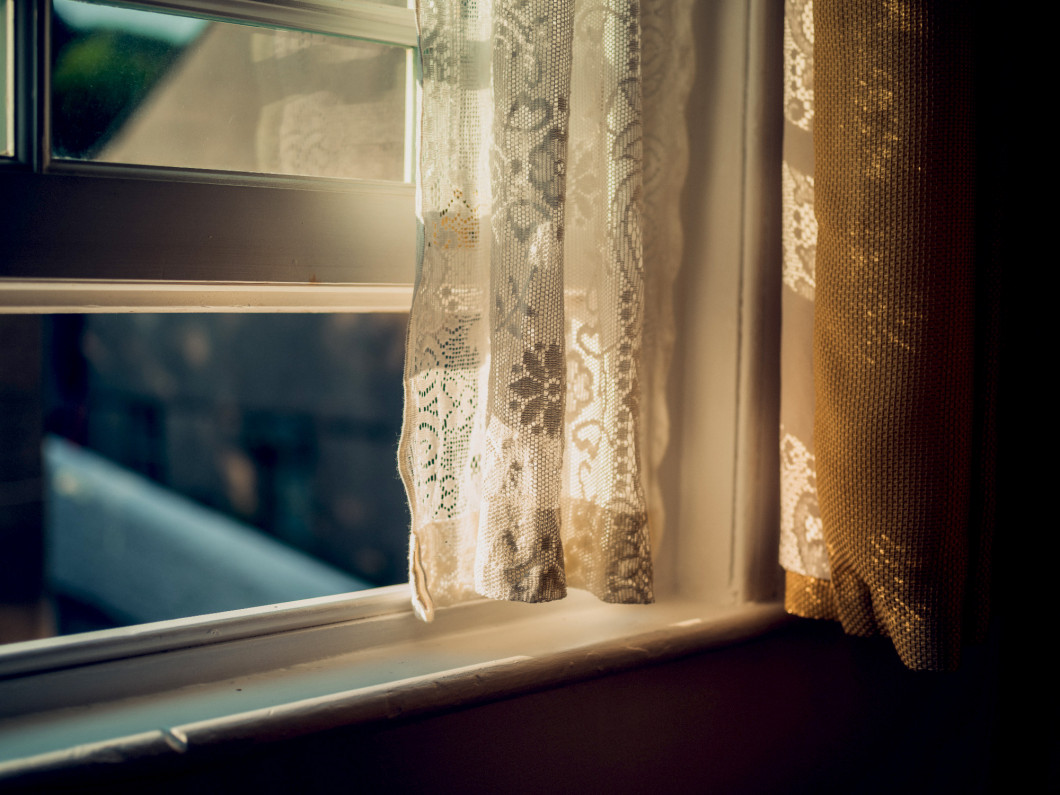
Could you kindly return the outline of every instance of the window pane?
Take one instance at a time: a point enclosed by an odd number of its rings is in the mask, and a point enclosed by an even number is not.
[[[52,151],[55,158],[285,175],[400,180],[404,178],[407,49],[334,36],[255,27],[67,0],[55,0],[53,17],[52,112]]]
[[[13,156],[13,106],[14,102],[13,79],[13,26],[12,22],[13,0],[0,0],[0,114],[0,156]]]
[[[406,579],[407,510],[396,466],[396,445],[401,421],[404,314],[115,314],[0,317],[0,330],[8,344],[0,352],[0,437],[8,451],[0,468],[0,641],[67,633],[274,603],[395,583]]]

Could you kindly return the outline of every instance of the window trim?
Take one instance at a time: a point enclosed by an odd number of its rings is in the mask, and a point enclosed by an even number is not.
[[[124,655],[109,660],[102,643],[94,648],[98,659],[87,664],[71,655],[62,660],[58,643],[50,655],[23,656],[37,669],[0,680],[0,782],[142,758],[191,754],[236,741],[284,739],[343,726],[375,723],[485,702],[738,643],[786,624],[790,620],[777,603],[710,607],[696,600],[670,599],[653,606],[602,604],[586,592],[572,593],[566,601],[537,605],[479,600],[439,610],[435,623],[425,625],[409,610],[406,586],[393,586],[359,598],[308,600],[271,616],[262,607],[198,620],[181,620],[131,628],[127,638],[110,638],[111,653],[124,643]],[[165,630],[182,632],[184,643],[177,648],[161,640]],[[299,614],[308,612],[327,621],[302,628]],[[103,633],[88,633],[80,642],[88,648]],[[250,621],[267,630],[258,635],[244,632]],[[341,617],[350,607],[360,608],[360,618]]]
[[[0,682],[26,675],[32,675],[160,653],[281,633],[294,630],[360,620],[409,611],[407,585],[395,585],[357,592],[197,616],[82,633],[8,645],[0,658]]]

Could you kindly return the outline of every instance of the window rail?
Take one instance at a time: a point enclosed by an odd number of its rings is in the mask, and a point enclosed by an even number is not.
[[[349,182],[337,190],[303,190],[186,182],[159,183],[134,179],[19,174],[0,175],[0,204],[8,209],[0,217],[0,239],[5,240],[0,275],[4,279],[62,279],[75,288],[75,280],[93,279],[218,284],[332,284],[411,284],[415,262],[416,228],[412,185]]]

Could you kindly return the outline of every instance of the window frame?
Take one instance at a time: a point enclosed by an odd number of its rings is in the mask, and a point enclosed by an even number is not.
[[[244,310],[333,311],[407,311],[411,301],[416,242],[415,191],[413,183],[328,179],[51,160],[48,116],[51,0],[26,0],[15,7],[15,157],[0,162],[0,229],[6,252],[0,262],[0,312]],[[206,16],[348,36],[411,48],[417,47],[414,11],[354,0],[285,0],[281,4],[256,0],[138,0],[129,7],[190,12]],[[405,103],[410,141],[418,120],[413,101]],[[411,97],[416,90],[412,55],[407,75]],[[406,143],[406,161],[415,159],[414,148]]]
[[[689,110],[690,129],[710,121],[711,134],[695,142],[689,169],[697,183],[686,189],[682,205],[685,233],[684,259],[674,294],[678,328],[682,329],[672,364],[671,451],[661,471],[669,534],[656,562],[659,602],[654,607],[602,605],[580,594],[547,606],[475,601],[439,610],[434,624],[421,624],[411,612],[405,586],[16,645],[0,651],[0,734],[52,726],[56,737],[93,711],[165,708],[207,684],[253,682],[272,688],[276,703],[181,724],[159,717],[166,729],[133,735],[99,734],[97,741],[73,747],[57,739],[52,751],[0,764],[0,779],[100,763],[109,758],[175,754],[234,739],[287,737],[352,723],[379,721],[489,700],[732,643],[766,631],[786,621],[776,599],[780,578],[776,555],[777,517],[776,356],[779,343],[779,103],[782,7],[764,0],[728,0],[696,15],[697,51],[713,53],[697,70],[697,100]],[[348,684],[295,699],[292,681],[332,672]],[[267,296],[275,289],[296,296],[313,284],[212,286]],[[359,679],[362,663],[378,678]],[[329,284],[319,294],[338,296]],[[0,296],[16,292],[0,283]]]

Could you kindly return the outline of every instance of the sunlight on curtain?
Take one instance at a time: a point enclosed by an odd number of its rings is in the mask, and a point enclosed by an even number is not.
[[[985,633],[994,504],[994,412],[997,365],[997,274],[986,237],[976,238],[976,164],[973,68],[974,19],[967,5],[939,2],[900,4],[866,0],[815,0],[812,6],[793,0],[788,5],[785,165],[785,246],[782,563],[787,570],[786,607],[798,615],[839,620],[849,634],[890,636],[903,663],[914,669],[956,668],[963,644]],[[812,159],[804,145],[812,117]],[[807,389],[811,348],[813,384]]]
[[[429,621],[435,607],[475,596],[532,602],[563,598],[568,586],[588,589],[606,602],[652,602],[651,537],[660,518],[648,475],[666,449],[667,425],[661,393],[673,337],[669,293],[682,242],[674,219],[686,155],[682,110],[690,81],[689,3],[554,0],[426,1],[419,3],[423,89],[420,172],[421,257],[407,343],[405,418],[398,461],[411,505],[410,577],[416,611]],[[646,135],[645,100],[660,107]],[[645,284],[645,255],[650,263],[651,280]],[[645,219],[659,222],[647,236]]]

